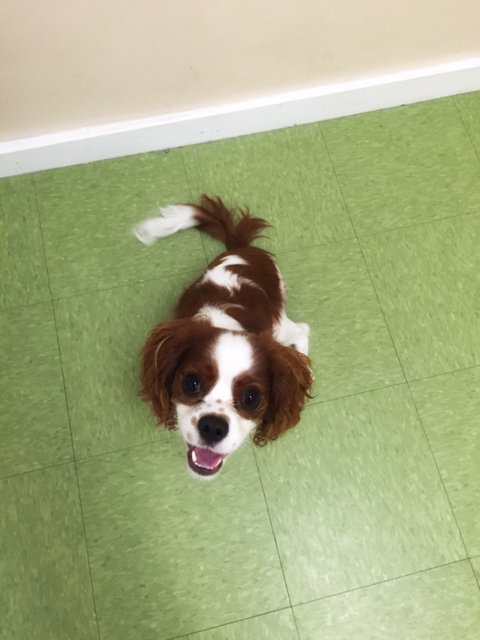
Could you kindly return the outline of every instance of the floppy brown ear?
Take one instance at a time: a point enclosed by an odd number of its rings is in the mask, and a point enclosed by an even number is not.
[[[142,355],[141,384],[140,395],[145,401],[149,402],[160,423],[170,429],[174,427],[171,398],[171,390],[174,377],[179,362],[189,348],[208,333],[209,327],[203,323],[187,319],[179,319],[157,325],[150,334],[143,349]]]
[[[269,362],[270,370],[270,393],[269,404],[262,423],[257,429],[253,438],[256,445],[263,446],[276,439],[299,422],[301,412],[307,398],[311,398],[310,391],[313,381],[313,376],[310,358],[290,347],[274,342],[270,348]]]

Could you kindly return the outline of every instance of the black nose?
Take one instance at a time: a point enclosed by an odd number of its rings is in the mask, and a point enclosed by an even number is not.
[[[199,418],[198,427],[200,434],[207,445],[212,445],[222,440],[227,436],[229,429],[227,421],[219,416],[211,415],[206,415]]]

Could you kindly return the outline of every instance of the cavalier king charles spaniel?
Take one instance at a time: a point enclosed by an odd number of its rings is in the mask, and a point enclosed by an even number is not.
[[[269,443],[297,424],[313,382],[311,363],[308,357],[309,328],[307,324],[294,322],[287,317],[285,286],[271,253],[250,244],[269,224],[263,219],[251,217],[248,211],[229,210],[221,200],[203,196],[200,205],[176,205],[160,209],[159,216],[145,220],[134,229],[136,237],[146,245],[182,230],[194,227],[225,244],[227,251],[218,256],[180,298],[173,319],[157,325],[150,334],[143,349],[143,364],[141,374],[141,397],[150,403],[159,423],[170,429],[178,429],[186,442],[188,467],[197,477],[212,478],[216,476],[229,456],[253,433],[253,442],[259,446]]]

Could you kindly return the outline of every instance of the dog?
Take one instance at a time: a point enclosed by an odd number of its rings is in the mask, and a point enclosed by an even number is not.
[[[134,233],[141,242],[149,246],[159,239],[193,227],[224,243],[227,251],[218,256],[180,298],[173,320],[158,324],[149,335],[142,353],[141,397],[150,404],[160,424],[169,429],[178,429],[186,443],[188,468],[197,477],[211,479],[217,475],[227,459],[252,433],[254,445],[262,446],[276,439],[297,424],[313,383],[311,362],[308,357],[309,325],[289,320],[286,314],[286,291],[280,272],[269,251],[250,245],[269,225],[265,220],[251,216],[248,210],[227,209],[221,199],[203,196],[200,204],[175,205],[160,209],[158,217],[148,218],[135,227]]]

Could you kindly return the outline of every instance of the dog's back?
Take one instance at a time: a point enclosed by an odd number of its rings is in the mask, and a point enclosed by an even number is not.
[[[177,205],[161,209],[159,217],[147,219],[135,229],[136,236],[146,244],[153,244],[157,239],[171,235],[181,230],[194,227],[226,245],[227,250],[216,258],[198,280],[185,291],[178,304],[175,314],[177,318],[199,316],[204,316],[225,328],[256,333],[271,331],[275,323],[279,321],[285,304],[284,287],[280,274],[269,252],[250,245],[269,225],[264,219],[253,217],[245,210],[235,211],[226,207],[221,199],[203,196],[200,204]]]

